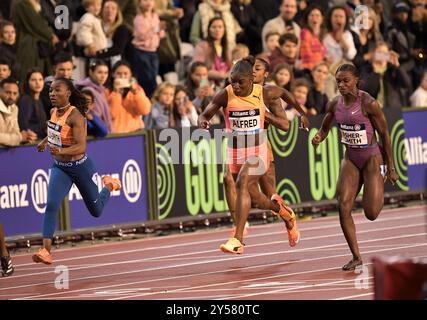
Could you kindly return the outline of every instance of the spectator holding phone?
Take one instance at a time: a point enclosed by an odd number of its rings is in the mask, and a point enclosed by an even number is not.
[[[402,68],[399,62],[399,57],[397,53],[393,51],[390,51],[388,45],[384,42],[377,43],[377,45],[373,54],[372,62],[366,67],[361,70],[361,82],[360,89],[366,91],[376,99],[377,99],[381,106],[387,108],[399,108],[409,105],[408,89],[411,87],[411,80],[406,72]]]
[[[185,88],[182,86],[176,86],[175,93],[173,110],[175,119],[175,127],[188,127],[197,125],[198,114],[195,107],[190,100],[187,93]]]
[[[294,33],[299,40],[300,37],[301,29],[299,25],[294,20],[297,13],[297,0],[283,0],[280,9],[280,13],[277,17],[267,21],[264,26],[262,30],[263,47],[265,51],[267,48],[265,38],[267,34],[273,32],[277,32],[281,35],[285,33]]]
[[[144,90],[133,77],[131,67],[129,63],[123,60],[121,60],[114,65],[112,71],[113,81],[112,90],[107,90],[107,99],[112,120],[112,133],[126,133],[136,131],[144,128],[144,123],[142,116],[149,114],[151,107],[151,103],[146,95]]]

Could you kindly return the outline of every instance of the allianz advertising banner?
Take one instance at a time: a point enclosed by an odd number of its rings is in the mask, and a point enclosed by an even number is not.
[[[411,190],[427,190],[427,109],[423,110],[412,110],[403,113],[404,125],[405,132],[404,147],[400,146],[401,147],[395,151],[402,154],[402,156],[403,164],[407,168],[408,176],[408,185]]]
[[[157,160],[159,219],[181,216],[216,213],[228,210],[223,184],[224,168],[227,147],[225,138],[221,134],[222,130],[215,126],[208,131],[195,128],[167,129],[156,131],[156,152]],[[297,120],[292,121],[288,132],[284,132],[270,126],[268,130],[268,137],[273,149],[276,167],[277,191],[285,200],[292,204],[309,201],[330,200],[335,198],[336,187],[341,161],[344,155],[344,147],[340,144],[338,129],[334,124],[326,140],[316,149],[312,148],[311,141],[323,121],[323,116],[310,117],[311,130],[307,132],[299,130]],[[392,148],[397,153],[392,156],[401,179],[394,187],[388,181],[385,186],[385,191],[402,190],[408,190],[407,167],[401,153],[404,142],[404,133],[402,115],[400,110],[385,110],[386,115],[392,140]]]
[[[133,137],[116,138],[89,141],[87,153],[95,163],[98,174],[98,189],[102,189],[101,177],[108,174],[121,179],[122,183],[122,189],[112,193],[111,197],[100,218],[95,218],[90,215],[85,206],[78,189],[73,185],[68,196],[70,212],[70,221],[72,229],[141,221],[145,221],[148,217],[144,144],[144,136],[131,136]],[[0,149],[0,221],[4,225],[7,236],[41,232],[43,214],[46,207],[47,197],[47,189],[52,159],[48,149],[43,153],[37,153],[35,146],[6,149]]]

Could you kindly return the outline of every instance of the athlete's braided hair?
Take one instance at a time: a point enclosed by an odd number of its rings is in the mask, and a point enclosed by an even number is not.
[[[231,71],[231,73],[238,73],[252,76],[253,74],[253,67],[255,63],[255,58],[252,56],[248,56],[248,57],[238,60],[234,65]]]
[[[69,101],[71,105],[76,107],[83,116],[86,117],[86,115],[88,108],[89,103],[85,96],[75,87],[72,81],[72,80],[65,78],[61,77],[59,78],[55,78],[54,82],[55,81],[59,81],[63,83],[67,86],[68,90],[70,90],[71,94],[69,98]]]

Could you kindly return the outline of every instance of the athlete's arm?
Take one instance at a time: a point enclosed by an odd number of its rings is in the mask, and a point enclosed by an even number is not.
[[[336,104],[337,104],[338,99],[337,97],[330,101],[329,101],[326,107],[326,114],[323,119],[322,124],[320,129],[313,138],[312,141],[312,145],[316,148],[327,136],[329,132],[333,122],[335,115]]]
[[[393,163],[391,143],[391,139],[389,134],[387,122],[384,114],[378,102],[374,99],[370,99],[370,100],[363,104],[364,110],[368,115],[375,129],[379,134],[381,139],[384,150],[385,161],[387,166],[387,176],[393,184],[399,179],[399,177],[396,172]]]
[[[46,146],[48,142],[48,137],[46,136],[37,146],[38,153],[39,152],[44,152],[46,148]]]
[[[217,93],[213,98],[212,100],[205,109],[199,116],[198,119],[198,125],[200,128],[207,129],[210,127],[210,119],[219,111],[221,107],[226,107],[228,98],[228,95],[226,89],[223,89]]]
[[[278,128],[284,131],[289,131],[289,122],[285,113],[282,107],[281,101],[279,96],[275,95],[267,91],[269,90],[263,87],[263,92],[264,102],[268,108],[271,112],[266,111],[265,116],[265,121]]]
[[[72,128],[73,135],[75,142],[72,146],[65,148],[60,149],[52,147],[50,148],[52,154],[65,155],[71,156],[83,154],[86,152],[86,140],[87,136],[86,132],[87,128],[86,122],[86,118],[81,115],[79,111],[76,109],[72,111],[69,117],[70,125]]]
[[[292,107],[296,109],[300,114],[301,124],[301,128],[308,131],[309,127],[309,121],[306,115],[306,113],[302,108],[292,93],[285,89],[274,85],[267,85],[263,87],[268,90],[267,91],[271,92],[271,94],[277,96],[282,99],[286,102]]]

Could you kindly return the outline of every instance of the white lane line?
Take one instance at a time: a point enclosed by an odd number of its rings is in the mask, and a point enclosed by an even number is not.
[[[205,284],[201,286],[192,287],[188,287],[183,289],[171,290],[170,293],[175,292],[179,292],[187,290],[189,288],[203,288],[240,283],[244,283],[250,280],[250,282],[259,280],[270,279],[292,275],[312,273],[313,272],[317,272],[320,270],[316,270],[310,271],[293,273],[284,275],[277,275],[258,278],[252,279],[238,280],[226,282],[211,284]],[[374,250],[363,252],[362,255],[379,252],[398,250],[402,249],[418,247],[423,246],[427,246],[427,243],[420,245],[401,246],[393,248],[389,248],[381,250]],[[346,256],[348,255],[337,255],[333,256],[319,258],[315,258],[296,261],[295,263],[317,261],[325,259],[329,259],[339,257]],[[154,294],[141,294],[143,295],[138,295],[126,297],[122,297],[115,299],[110,300],[118,300],[138,297],[150,295],[156,295]],[[335,268],[322,269],[325,270],[339,270],[336,266]],[[264,266],[272,266],[278,264],[267,264]],[[247,267],[244,269],[246,270],[249,268]],[[370,263],[364,264],[369,265]],[[282,262],[281,264],[287,262]],[[354,279],[351,280],[354,281]]]
[[[373,222],[365,219],[363,214],[358,214],[355,218],[360,215],[362,221],[355,221],[357,226],[363,225],[367,225],[371,226],[374,223],[379,223],[399,220],[403,220],[426,216],[426,213],[419,213],[408,215],[400,215],[396,217],[384,217],[383,213],[396,213],[396,211],[403,211],[409,208],[409,211],[415,211],[421,208],[427,208],[424,205],[419,207],[415,207],[399,209],[391,209],[381,213],[381,214],[377,220]],[[93,254],[69,258],[59,259],[55,262],[61,262],[80,259],[90,258],[123,254],[148,251],[153,250],[153,246],[149,248],[136,249],[121,251],[117,252],[117,251],[99,254]],[[159,249],[175,248],[184,246],[188,246],[214,242],[218,241],[217,238],[195,242],[193,241],[169,245],[164,245],[155,247],[156,250]],[[194,233],[190,234],[173,235],[160,238],[159,237],[133,240],[133,244],[140,242],[169,240],[177,237],[194,236]],[[300,228],[300,232],[306,232],[332,228],[340,227],[339,223],[332,223],[314,227],[304,228],[305,227]],[[257,234],[250,234],[245,238],[253,238],[265,236],[271,237],[272,235],[283,234],[283,231],[278,231],[276,232],[268,232]],[[63,253],[67,253],[73,250],[83,251],[84,250],[93,249],[93,247],[75,248],[62,249],[55,251],[55,254]],[[251,228],[277,228],[276,222],[271,224],[254,226]],[[123,245],[122,241],[117,243],[99,244],[95,245],[98,247],[117,245]],[[230,230],[212,230],[210,234],[226,232]],[[308,221],[304,221],[300,224],[308,224],[312,223],[317,224],[316,220],[310,220]],[[338,217],[326,217],[320,219],[332,219],[336,220]],[[34,265],[32,263],[16,265],[18,266],[23,266]],[[13,255],[16,257],[29,256],[29,254],[24,254],[22,255]]]
[[[347,300],[351,299],[358,298],[366,296],[374,296],[374,293],[372,292],[368,293],[356,295],[348,296],[338,298],[330,299],[333,300]]]
[[[85,267],[69,268],[69,272],[93,268],[98,268],[102,267],[115,266],[122,264],[140,263],[153,261],[155,262],[159,261],[159,257],[148,258],[118,261],[93,265]],[[346,247],[347,243],[339,243],[337,244],[333,244],[322,246],[297,249],[293,249],[288,251],[278,252],[281,253],[294,253],[310,251],[321,249],[327,249],[339,247]],[[405,228],[417,227],[427,225],[424,223],[422,224],[411,224],[403,227],[401,226],[381,228],[359,231],[358,234],[362,234],[381,231],[386,231]],[[217,249],[213,250],[207,250],[163,256],[162,258],[175,258],[179,259],[185,256],[189,256],[217,252],[219,251]],[[29,273],[21,275],[15,275],[13,279],[36,276],[37,277],[43,274],[52,274],[53,272],[51,268],[49,271],[33,273]],[[321,236],[310,237],[303,239],[305,243],[310,240],[318,240],[324,238],[330,238],[334,236],[342,237],[342,232],[335,234],[329,234]],[[401,237],[386,237],[388,238],[371,239],[369,240],[359,241],[359,244],[367,243],[375,241],[386,241],[394,239],[401,239]],[[281,245],[284,241],[275,241],[271,242],[250,245],[251,247],[255,247],[278,244]],[[269,253],[262,253],[264,254],[245,255],[246,258],[255,257],[265,255],[272,255]],[[228,261],[227,257],[220,260],[223,261]],[[217,258],[211,261],[219,261]],[[209,260],[204,262],[209,264]],[[203,263],[203,261],[198,261],[198,263]],[[19,267],[15,270],[19,271]],[[160,270],[161,268],[156,269]]]

